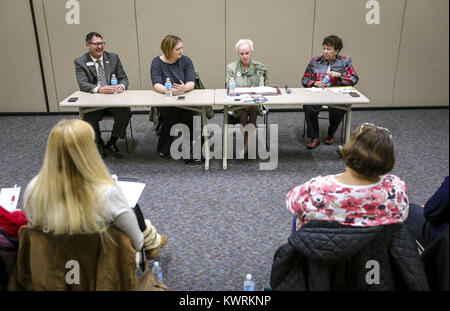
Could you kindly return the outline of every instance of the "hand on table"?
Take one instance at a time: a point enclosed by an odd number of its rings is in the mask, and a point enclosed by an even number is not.
[[[98,89],[98,93],[107,94],[114,94],[114,91],[116,88],[117,92],[118,93],[122,93],[124,90],[122,85],[106,85],[104,86],[103,86]]]
[[[119,94],[124,92],[124,89],[122,84],[116,86],[117,88],[117,93],[119,93]]]
[[[327,86],[327,84],[325,82],[321,81],[316,81],[313,85],[316,87],[323,88]]]
[[[184,93],[186,88],[184,83],[180,79],[180,84],[174,83],[173,84],[172,94],[174,95],[178,95]]]
[[[103,86],[99,88],[98,89],[98,93],[107,94],[113,94],[114,92],[114,86],[110,85],[107,85]]]

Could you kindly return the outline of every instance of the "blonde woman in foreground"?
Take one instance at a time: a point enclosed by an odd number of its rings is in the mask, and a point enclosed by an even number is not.
[[[137,215],[141,215],[140,210],[136,211],[136,215],[128,205],[127,201],[111,177],[96,148],[94,130],[88,123],[77,119],[59,121],[49,135],[46,152],[43,164],[39,174],[32,179],[25,190],[25,209],[28,221],[30,226],[55,235],[66,234],[70,235],[77,234],[103,233],[112,224],[129,236],[134,247],[139,251],[143,246],[147,258],[152,259],[156,258],[160,249],[168,242],[166,236],[159,235],[148,219],[141,219],[141,231],[138,224]]]

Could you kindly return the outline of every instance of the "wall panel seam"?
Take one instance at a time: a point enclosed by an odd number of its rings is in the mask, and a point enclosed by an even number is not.
[[[140,83],[139,89],[143,90],[142,89],[142,85],[143,85],[142,81],[141,64],[140,50],[139,39],[139,32],[137,18],[136,0],[134,0],[135,21],[136,29],[137,46],[138,60],[139,79],[139,83]]]
[[[53,81],[55,89],[55,94],[57,102],[59,102],[58,89],[56,84],[55,73],[54,68],[52,51],[51,47],[50,38],[48,30],[47,18],[46,13],[45,2],[44,0],[40,0],[42,1],[43,15],[44,13],[45,28],[48,40],[48,45],[50,57],[50,64],[53,77]],[[58,111],[59,109],[59,105],[57,105]]]
[[[317,0],[314,0],[313,20],[312,25],[312,34],[311,41],[312,41],[311,45],[310,60],[313,56],[314,45],[315,29],[316,11],[316,8]]]
[[[49,102],[46,85],[45,78],[43,65],[39,39],[38,34],[36,21],[34,8],[33,4],[33,0],[29,0],[30,10],[32,18],[33,25],[36,44],[37,53],[38,53],[39,64],[44,95],[44,96],[47,112],[50,112],[49,106]]]
[[[221,77],[225,77],[225,82],[226,84],[226,79],[227,61],[227,0],[224,0],[224,7],[225,5],[224,12],[224,57],[224,64],[223,69],[224,67],[223,76]]]
[[[399,68],[399,59],[401,46],[403,34],[406,12],[407,2],[409,0],[405,0],[404,5],[403,11],[402,22],[400,32],[400,37],[397,50],[396,61],[395,63],[396,65],[394,73],[394,77],[392,89],[392,94],[390,107],[394,106],[394,101],[396,89],[397,76]]]

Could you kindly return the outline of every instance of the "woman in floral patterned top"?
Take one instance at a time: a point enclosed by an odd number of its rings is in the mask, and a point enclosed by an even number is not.
[[[296,187],[287,194],[286,201],[288,210],[292,215],[297,217],[296,229],[313,220],[335,221],[344,225],[355,226],[370,226],[385,225],[402,222],[407,219],[409,207],[406,184],[398,177],[388,173],[393,169],[395,162],[394,150],[391,135],[389,130],[367,123],[358,126],[350,139],[340,151],[346,165],[345,173],[325,176],[318,176],[301,185]]]

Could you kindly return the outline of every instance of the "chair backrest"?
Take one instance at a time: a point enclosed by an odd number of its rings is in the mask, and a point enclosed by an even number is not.
[[[99,233],[93,234],[62,235],[56,236],[24,225],[19,232],[19,249],[17,255],[17,261],[8,286],[9,290],[135,290],[137,285],[136,270],[136,251],[132,245],[131,240],[121,231],[112,226],[107,231],[102,237]]]
[[[17,252],[18,248],[18,239],[9,235],[4,228],[0,227],[0,291],[3,291],[7,289],[8,281],[9,283],[9,278],[12,273],[16,259]]]
[[[442,291],[449,291],[449,230],[447,226],[447,229],[439,235],[439,237],[430,244],[421,255],[421,257],[427,276],[429,285],[431,290]]]
[[[345,226],[334,222],[318,221],[311,221],[290,236],[287,243],[279,247],[275,254],[271,274],[271,287],[275,290],[369,290],[429,290],[428,284],[424,269],[415,245],[414,240],[406,226],[400,223],[396,224],[372,227],[359,227]]]
[[[205,87],[199,76],[199,73],[197,72],[195,72],[195,84],[194,89],[205,89]]]

